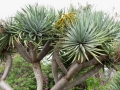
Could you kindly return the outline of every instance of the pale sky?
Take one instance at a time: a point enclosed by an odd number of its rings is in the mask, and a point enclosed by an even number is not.
[[[86,4],[87,3],[93,5],[96,10],[100,10],[111,13],[112,14],[114,14],[116,11],[119,15],[120,13],[120,6],[119,2],[120,2],[119,0],[1,0],[0,3],[0,19],[5,19],[7,17],[11,16],[15,14],[17,10],[21,10],[21,7],[24,7],[25,5],[38,3],[40,5],[47,5],[45,6],[49,5],[55,7],[56,9],[60,9],[66,7],[67,7],[71,4],[75,5],[77,8],[78,4],[78,3],[85,6]]]

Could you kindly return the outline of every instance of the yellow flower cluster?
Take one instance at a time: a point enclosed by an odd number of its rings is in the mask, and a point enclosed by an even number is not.
[[[71,12],[67,14],[64,14],[60,15],[60,17],[57,22],[56,22],[54,27],[56,28],[54,29],[60,30],[63,34],[63,31],[66,26],[66,21],[68,24],[72,24],[72,22],[76,20],[76,18],[75,13]]]

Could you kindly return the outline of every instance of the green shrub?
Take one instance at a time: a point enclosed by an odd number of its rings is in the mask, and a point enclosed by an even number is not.
[[[36,90],[37,86],[36,84],[36,80],[34,76],[33,70],[32,69],[32,65],[26,62],[25,61],[25,60],[18,55],[16,55],[13,60],[13,62],[11,70],[6,80],[14,89],[15,90]],[[52,76],[52,70],[49,68],[51,68],[51,64],[44,64],[47,62],[42,62],[41,65],[43,74],[44,82],[44,90],[50,89],[53,85],[54,84],[54,80]]]
[[[11,70],[9,74],[9,76],[8,76],[6,81],[15,89],[13,90],[36,90],[36,82],[32,69],[31,64],[30,64],[26,62],[18,55],[16,55],[13,61],[13,64]]]
[[[86,80],[87,88],[86,90],[93,90],[91,89],[95,88],[99,86],[99,83],[98,78],[92,77],[90,77]]]

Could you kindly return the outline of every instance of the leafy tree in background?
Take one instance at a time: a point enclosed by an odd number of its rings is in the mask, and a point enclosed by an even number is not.
[[[18,11],[15,16],[15,17],[9,19],[9,21],[6,21],[5,24],[4,28],[1,30],[0,35],[0,53],[4,60],[6,56],[7,61],[10,61],[7,66],[6,70],[7,74],[5,74],[5,78],[6,77],[9,71],[11,65],[12,59],[10,54],[13,53],[13,54],[17,52],[20,54],[23,59],[32,64],[33,70],[37,83],[37,90],[42,90],[43,88],[43,76],[41,67],[40,62],[44,57],[48,55],[52,55],[52,71],[55,83],[55,85],[50,89],[53,90],[68,90],[68,89],[73,87],[84,81],[89,77],[100,70],[103,66],[107,64],[108,65],[112,63],[112,67],[115,61],[116,62],[117,62],[116,57],[113,57],[114,53],[114,44],[119,41],[119,36],[120,28],[119,21],[116,21],[103,12],[92,11],[89,4],[85,7],[74,8],[72,5],[67,11],[63,10],[57,12],[52,8],[51,7],[47,8],[43,6],[38,6],[38,4],[34,5],[30,5],[25,8],[22,8],[22,11]],[[12,89],[8,84],[3,81],[5,80],[1,78],[0,87],[4,89],[10,90]],[[76,76],[76,74],[80,72],[83,68],[88,68],[86,72],[72,80],[72,78]],[[3,84],[5,85],[7,86],[3,86]],[[65,64],[68,63],[67,65]]]

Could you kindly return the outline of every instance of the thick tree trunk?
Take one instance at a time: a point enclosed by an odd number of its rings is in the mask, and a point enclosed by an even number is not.
[[[73,76],[78,73],[78,72],[82,67],[82,65],[77,63],[76,64],[71,67],[73,68],[70,68],[70,69],[67,74],[68,75],[66,75],[62,78],[53,86],[51,90],[63,90],[64,86],[68,83]]]
[[[56,82],[58,83],[54,85],[56,86],[53,86],[51,90],[63,90],[63,88],[69,81],[65,78],[63,77],[60,81]]]
[[[63,90],[63,89],[68,83],[71,79],[72,78],[82,69],[80,68],[84,68],[100,63],[95,59],[93,59],[87,62],[80,63],[76,61],[77,62],[75,62],[70,66],[68,71],[67,74],[68,75],[63,76],[52,88],[51,90]],[[101,56],[97,58],[101,61],[101,62],[106,60],[107,58],[107,56]],[[99,70],[98,68],[97,70]]]
[[[4,90],[13,90],[5,81],[1,80],[0,83],[0,88]]]
[[[43,77],[41,67],[39,62],[35,62],[37,63],[32,63],[34,73],[37,83],[37,90],[43,90]]]
[[[92,69],[89,70],[84,74],[78,77],[73,81],[67,84],[67,86],[63,89],[66,90],[67,90],[81,83],[86,80],[86,79],[94,74],[99,71],[102,67],[102,65],[100,63],[99,65],[95,65]]]

